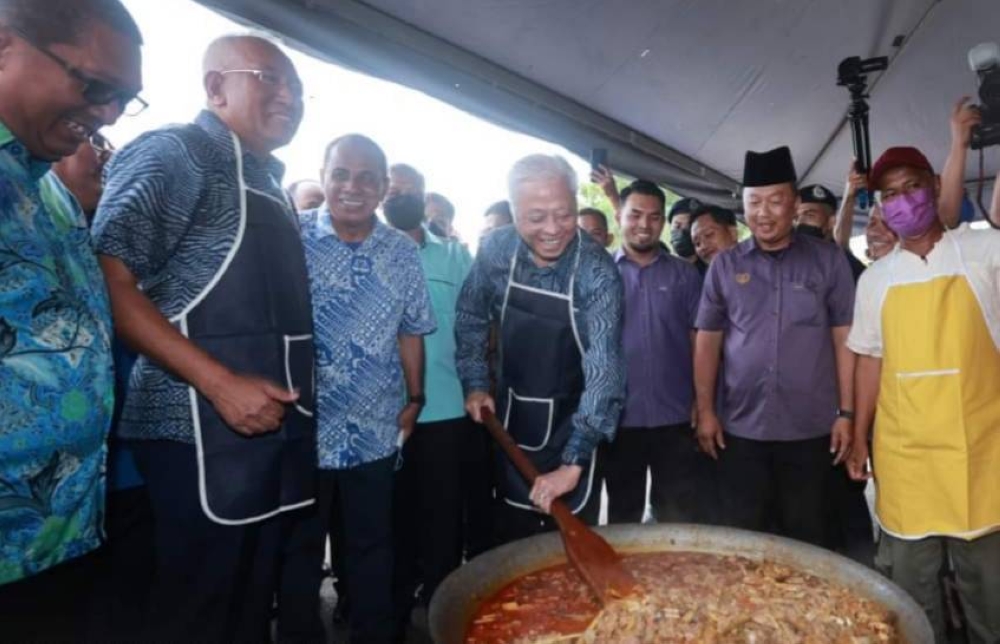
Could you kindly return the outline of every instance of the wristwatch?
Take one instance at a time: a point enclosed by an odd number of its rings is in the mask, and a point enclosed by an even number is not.
[[[842,418],[853,421],[855,419],[855,415],[854,411],[850,410],[842,409],[838,409],[836,414],[837,418]]]
[[[426,396],[423,394],[419,394],[415,395],[410,395],[408,398],[408,404],[416,404],[422,406],[426,405]]]

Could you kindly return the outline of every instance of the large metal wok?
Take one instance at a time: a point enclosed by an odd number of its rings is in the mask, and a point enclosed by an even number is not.
[[[896,613],[900,630],[908,644],[933,644],[933,635],[929,622],[921,609],[906,593],[878,573],[837,554],[793,540],[736,529],[682,524],[607,526],[598,530],[619,552],[690,551],[737,555],[780,562],[846,586],[863,596],[875,600]],[[431,634],[436,644],[462,644],[468,623],[478,604],[516,577],[566,560],[558,533],[551,533],[514,542],[485,553],[454,572],[440,585],[430,604],[429,617]]]

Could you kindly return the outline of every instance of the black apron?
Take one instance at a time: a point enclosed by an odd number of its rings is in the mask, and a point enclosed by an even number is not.
[[[541,473],[549,473],[562,465],[561,455],[573,431],[572,416],[577,411],[584,386],[581,345],[574,318],[573,284],[579,264],[580,244],[579,232],[568,294],[550,292],[514,282],[518,251],[515,250],[500,320],[498,410],[502,411],[505,427]],[[507,458],[500,454],[502,472],[500,490],[508,504],[523,509],[535,509],[529,498],[530,487]],[[577,487],[562,498],[574,513],[583,509],[591,493],[596,452],[582,473]]]
[[[242,234],[237,236],[236,246],[200,300],[180,321],[182,333],[216,360],[237,373],[264,377],[283,387],[298,389],[300,396],[295,405],[287,405],[280,430],[248,438],[229,428],[209,401],[190,387],[198,461],[201,506],[209,519],[227,525],[247,524],[314,503],[317,464],[314,410],[314,357],[311,304],[306,263],[297,221],[289,203],[247,188],[243,180],[241,146],[234,136],[240,189],[244,198]]]

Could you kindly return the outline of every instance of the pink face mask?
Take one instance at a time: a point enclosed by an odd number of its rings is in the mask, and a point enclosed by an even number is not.
[[[928,231],[938,217],[933,191],[927,188],[922,188],[905,194],[901,194],[882,203],[883,219],[886,225],[898,235],[903,238],[914,238],[919,237]]]

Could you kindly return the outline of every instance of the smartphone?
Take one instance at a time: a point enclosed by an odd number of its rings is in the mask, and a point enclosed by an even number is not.
[[[593,148],[591,152],[590,162],[592,171],[598,170],[600,166],[607,166],[607,149],[603,148]]]

